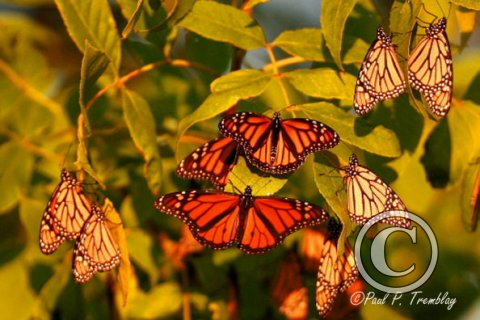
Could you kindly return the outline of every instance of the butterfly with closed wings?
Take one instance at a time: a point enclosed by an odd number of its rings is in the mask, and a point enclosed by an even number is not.
[[[108,271],[114,268],[120,264],[121,253],[118,245],[114,239],[110,230],[107,224],[107,219],[105,211],[97,205],[93,203],[92,208],[92,215],[86,221],[82,229],[81,234],[75,245],[73,260],[73,272],[74,278],[77,282],[82,283],[89,281],[97,272]]]
[[[411,228],[411,221],[408,217],[407,208],[398,195],[394,192],[392,188],[371,171],[360,164],[356,155],[352,154],[349,160],[349,165],[343,168],[346,173],[345,179],[347,191],[347,210],[352,221],[359,224],[365,224],[373,217],[383,212],[392,210],[404,211],[404,217],[391,217],[380,220],[381,223],[386,223],[405,228]]]
[[[351,285],[355,282],[358,277],[358,270],[356,265],[354,252],[347,240],[345,243],[345,249],[343,255],[339,256],[337,249],[338,239],[343,226],[333,219],[331,219],[328,224],[327,231],[325,231],[323,246],[321,253],[320,263],[317,276],[316,289],[316,307],[321,317],[326,317],[332,309],[339,292],[343,292]]]
[[[449,41],[446,32],[447,18],[441,18],[438,23],[433,23],[426,29],[426,34],[418,43],[411,53],[408,62],[408,71],[409,81],[414,88],[424,95],[429,106],[433,114],[440,117],[445,117],[449,111],[451,104],[453,92],[453,65],[451,51]]]
[[[63,169],[61,175],[61,180],[54,191],[42,216],[39,237],[39,242],[42,253],[49,254],[54,253],[64,241],[77,239],[85,222],[91,214],[91,202],[84,193],[83,186],[73,174]]]
[[[377,103],[383,100],[395,98],[404,92],[406,87],[406,81],[398,61],[395,46],[393,45],[391,36],[386,34],[382,26],[377,29],[377,38],[368,50],[360,69],[356,84],[354,98],[354,108],[357,114],[363,116],[370,112]]]

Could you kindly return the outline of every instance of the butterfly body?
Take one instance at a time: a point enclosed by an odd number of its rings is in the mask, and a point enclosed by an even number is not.
[[[449,41],[446,32],[447,19],[443,18],[437,23],[433,23],[427,28],[425,37],[421,39],[411,53],[408,62],[408,71],[409,81],[414,88],[423,94],[433,114],[442,117],[446,116],[450,108],[453,94],[453,64]]]
[[[328,216],[326,211],[309,203],[293,199],[272,197],[257,197],[252,195],[252,189],[248,186],[243,194],[239,194],[202,191],[179,192],[168,194],[159,198],[155,203],[155,208],[180,219],[186,223],[196,240],[205,246],[214,249],[225,249],[235,244],[243,251],[248,254],[254,254],[266,252],[280,244],[287,235],[305,226],[319,224],[327,220]]]
[[[243,112],[225,117],[219,124],[219,128],[223,135],[236,141],[243,149],[246,157],[251,164],[263,171],[274,174],[283,174],[292,172],[302,165],[309,154],[336,146],[340,140],[338,134],[332,129],[322,123],[314,120],[298,118],[282,120],[280,113],[275,113],[273,118],[249,112]]]

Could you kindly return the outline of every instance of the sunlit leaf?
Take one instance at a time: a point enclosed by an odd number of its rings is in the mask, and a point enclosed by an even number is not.
[[[150,189],[155,193],[159,192],[162,181],[162,163],[156,140],[156,127],[150,107],[142,97],[133,91],[126,89],[122,91],[122,101],[125,119],[132,137],[137,147],[142,153],[145,160],[145,172]]]
[[[123,302],[123,307],[127,304],[129,285],[129,281],[131,273],[131,267],[130,258],[124,226],[121,219],[119,214],[116,210],[113,204],[110,199],[106,198],[104,204],[103,209],[106,214],[107,218],[111,223],[110,229],[113,237],[117,243],[119,247],[121,254],[121,260],[118,273],[118,280],[120,289],[122,294]]]
[[[179,284],[176,282],[165,282],[154,287],[147,293],[140,291],[131,300],[124,311],[127,318],[144,318],[148,319],[157,318],[168,318],[173,316],[179,312],[182,305],[182,293]]]
[[[332,55],[334,60],[339,67],[342,68],[341,54],[343,35],[346,21],[353,9],[357,1],[358,0],[335,1],[337,0],[323,0],[322,7],[321,25],[324,31],[324,35],[326,43]]]
[[[107,0],[99,0],[92,2],[77,0],[55,0],[70,35],[77,46],[81,51],[85,51],[85,41],[87,40],[94,47],[105,52],[113,66],[112,71],[116,74],[120,65],[121,53],[121,48],[120,39],[116,30],[116,25]]]
[[[79,101],[86,124],[87,130],[90,131],[90,127],[85,107],[88,100],[92,98],[94,94],[95,84],[99,77],[104,73],[110,62],[105,53],[91,46],[91,44],[86,39],[84,54],[81,67],[80,89],[79,90],[80,96]]]
[[[271,76],[258,70],[240,70],[219,78],[213,82],[211,86],[213,93],[191,114],[183,119],[179,124],[178,131],[179,135],[183,135],[187,129],[196,123],[212,118],[229,109],[239,101],[258,96],[264,91],[271,80]]]
[[[347,112],[336,106],[325,102],[314,103],[294,106],[302,111],[310,118],[323,122],[338,132],[341,140],[369,152],[387,157],[396,157],[401,154],[399,142],[394,132],[380,125],[376,126],[369,125],[365,120],[357,117],[351,113]]]
[[[243,9],[246,10],[250,10],[254,8],[256,6],[263,3],[269,2],[271,0],[247,0],[243,6]]]
[[[34,161],[33,156],[27,151],[20,146],[12,142],[0,145],[0,166],[1,170],[0,177],[0,194],[2,195],[0,198],[0,214],[13,207],[17,203],[20,198],[20,195],[25,192],[30,182]]]
[[[154,243],[151,237],[141,229],[130,229],[127,239],[129,247],[132,249],[130,254],[133,261],[149,275],[151,283],[156,283],[158,276],[158,269],[159,269],[152,256],[152,252]]]
[[[314,97],[328,99],[336,99],[349,100],[353,99],[352,93],[354,89],[355,77],[345,73],[341,74],[329,68],[323,68],[319,69],[301,69],[286,73],[285,75],[291,84],[297,89],[307,95]]]
[[[277,37],[273,43],[273,45],[280,47],[291,55],[298,56],[310,60],[322,62],[328,62],[333,61],[330,53],[326,45],[322,29],[306,28],[305,29],[289,30],[283,32]],[[350,36],[345,36],[345,43],[344,45],[345,53],[342,61],[346,64],[357,63],[362,61],[365,54],[368,49],[368,45],[362,39],[354,38]]]
[[[128,37],[133,31],[136,24],[139,19],[142,12],[142,11],[144,0],[138,0],[135,9],[132,14],[129,18],[127,24],[124,28],[121,35],[123,39],[128,38]]]
[[[454,4],[470,9],[475,10],[480,10],[480,2],[476,0],[450,0],[451,3]]]
[[[263,47],[266,43],[262,28],[255,22],[255,20],[244,12],[231,6],[211,1],[197,1],[191,12],[180,22],[180,26],[184,27],[209,39],[231,43],[233,45],[246,50]]]

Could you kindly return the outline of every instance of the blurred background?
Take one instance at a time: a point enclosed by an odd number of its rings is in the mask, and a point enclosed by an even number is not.
[[[213,188],[208,183],[182,180],[174,174],[178,161],[203,143],[217,136],[218,117],[198,123],[179,138],[177,129],[180,121],[199,107],[209,95],[211,81],[235,69],[260,69],[270,62],[265,49],[242,51],[229,44],[211,40],[177,26],[183,16],[173,18],[169,9],[182,7],[175,1],[145,1],[146,8],[133,31],[122,39],[121,75],[165,59],[165,54],[201,65],[206,68],[185,68],[163,65],[134,77],[127,84],[129,90],[139,94],[150,108],[156,127],[156,142],[160,156],[155,168],[161,176],[156,181],[146,178],[144,155],[134,143],[123,113],[120,89],[116,88],[101,97],[88,113],[92,131],[88,143],[89,162],[105,189],[97,187],[98,192],[111,200],[122,218],[132,268],[129,272],[128,303],[124,301],[125,285],[121,288],[116,271],[98,274],[85,285],[76,284],[71,275],[72,243],[64,244],[52,256],[45,256],[39,251],[38,234],[42,215],[64,167],[74,170],[77,157],[77,141],[82,53],[69,35],[56,3],[48,0],[0,0],[0,244],[0,315],[2,319],[100,319],[111,318],[140,319],[286,319],[316,319],[315,298],[316,267],[307,249],[316,241],[314,229],[290,235],[284,245],[266,254],[248,257],[235,248],[216,252],[200,247],[179,220],[154,210],[153,202],[160,194],[195,188]],[[384,295],[359,280],[347,294],[340,295],[330,318],[373,319],[424,319],[480,319],[480,237],[476,229],[479,208],[480,150],[480,50],[476,11],[435,1],[424,1],[430,12],[448,12],[448,32],[452,47],[455,77],[453,106],[447,118],[438,122],[422,115],[412,105],[412,101],[422,105],[418,95],[408,95],[380,104],[367,119],[358,119],[349,111],[350,122],[343,123],[359,138],[378,127],[392,131],[400,150],[395,158],[371,154],[357,146],[343,143],[328,154],[344,164],[354,150],[363,163],[393,187],[411,211],[423,218],[435,232],[439,248],[438,264],[431,278],[419,289],[424,297],[435,297],[445,292],[457,301],[450,311],[443,305],[409,305],[409,299],[402,300],[402,305],[379,305],[351,306],[348,295],[357,290]],[[308,61],[287,66],[285,70],[325,67],[355,77],[370,43],[374,40],[378,25],[392,26],[401,16],[393,8],[406,2],[358,0],[347,21],[344,34],[358,39],[362,51],[352,54],[343,71],[328,57],[323,61]],[[321,1],[272,0],[255,6],[250,13],[263,29],[269,43],[284,31],[304,28],[321,28]],[[315,186],[320,173],[312,168],[323,161],[321,155],[311,159],[297,172],[290,176],[278,194],[309,201],[330,208],[332,202]],[[420,241],[416,247],[407,236],[397,235],[388,240],[388,261],[392,269],[400,270],[418,261],[428,263],[432,251]],[[262,95],[238,104],[236,109],[262,112],[286,104],[277,86],[270,86]],[[323,99],[300,92],[291,86],[287,88],[292,104],[325,101],[347,112],[352,107],[353,83],[348,84],[352,97],[347,99]],[[120,35],[138,1],[108,1]],[[299,293],[292,306],[306,306],[299,316],[289,316],[284,305],[286,287]],[[331,163],[324,172],[338,179],[332,194],[343,194],[341,172]],[[112,81],[106,75],[97,82],[94,92],[98,92]],[[278,49],[277,59],[287,59],[293,54]],[[413,278],[426,267],[419,263]],[[425,20],[431,22],[433,16],[423,13]],[[402,64],[407,53],[400,50]],[[336,129],[337,122],[324,122]],[[240,8],[239,0],[231,4]]]

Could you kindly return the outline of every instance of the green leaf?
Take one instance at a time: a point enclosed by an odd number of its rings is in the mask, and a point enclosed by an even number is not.
[[[136,146],[142,153],[145,160],[145,172],[149,187],[156,195],[159,192],[162,181],[162,162],[158,148],[156,138],[156,125],[150,108],[147,102],[139,95],[132,91],[126,89],[122,91],[122,101],[125,119],[132,138]]]
[[[299,56],[309,60],[324,62],[332,59],[325,44],[325,40],[323,34],[322,29],[308,28],[303,29],[283,31],[272,44],[295,56]]]
[[[178,130],[179,136],[183,135],[188,128],[197,123],[214,117],[229,109],[239,101],[259,96],[266,88],[272,79],[271,76],[258,70],[240,70],[224,76],[217,79],[210,85],[213,92],[193,113],[183,119],[179,124]]]
[[[342,43],[344,30],[346,21],[353,9],[357,1],[358,0],[347,0],[343,1],[331,0],[324,0],[323,2],[322,9],[321,24],[324,31],[325,40],[334,60],[339,67],[342,68],[341,55]]]
[[[271,0],[247,0],[243,7],[244,10],[250,10],[252,9],[259,4],[268,2]]]
[[[141,15],[143,6],[144,0],[138,0],[135,8],[132,14],[128,19],[127,25],[124,28],[122,32],[122,39],[126,39],[133,31],[135,26]]]
[[[0,299],[0,307],[2,311],[2,318],[7,319],[29,319],[33,310],[35,301],[34,292],[30,287],[28,271],[26,267],[19,258],[7,264],[0,265],[0,282],[4,288],[8,288],[8,293],[3,295],[2,299]]]
[[[313,165],[314,178],[317,189],[325,199],[327,203],[341,221],[343,225],[348,226],[351,224],[346,208],[347,203],[345,189],[343,179],[338,170],[327,163],[323,157],[317,157]]]
[[[325,40],[322,29],[314,28],[304,28],[306,29],[290,30],[282,32],[275,40],[273,44],[294,56],[298,56],[310,60],[322,62],[328,62],[333,61],[329,51],[325,44]],[[342,61],[346,64],[358,63],[362,61],[369,47],[367,43],[361,39],[352,37],[346,35],[345,40],[344,49],[346,51]]]
[[[318,102],[309,104],[299,105],[295,106],[311,118],[323,122],[338,132],[342,141],[346,142],[368,152],[387,157],[398,157],[401,153],[399,141],[394,132],[382,126],[374,126],[370,125],[363,119],[356,117],[352,113],[347,112],[332,104],[325,102]],[[362,133],[362,136],[356,133]]]
[[[480,137],[478,128],[480,128],[480,107],[468,101],[464,101],[459,107],[453,106],[448,115],[448,122],[451,138],[451,147],[452,151],[451,155],[450,174],[451,183],[455,183],[461,178],[466,166],[468,166],[477,159],[480,154]]]
[[[163,283],[152,288],[149,292],[145,293],[142,291],[138,291],[136,295],[131,300],[129,304],[122,310],[125,314],[123,318],[166,319],[171,318],[180,311],[182,304],[182,294],[180,286],[175,282],[172,281]]]
[[[134,262],[149,275],[151,283],[156,283],[159,273],[159,269],[152,256],[152,252],[154,244],[151,237],[141,229],[135,229],[130,229],[127,238],[128,246],[130,249],[130,255]]]
[[[231,6],[211,1],[197,1],[192,11],[178,24],[184,27],[207,38],[218,41],[227,42],[245,50],[253,49],[262,47],[266,44],[265,36],[261,27],[256,22],[256,21],[244,12]]]
[[[309,96],[327,99],[334,99],[349,100],[353,99],[354,86],[356,78],[346,73],[341,74],[330,68],[322,68],[320,69],[301,69],[286,73],[285,75],[291,84],[300,91]]]
[[[264,173],[257,170],[251,171],[243,157],[240,157],[237,164],[232,171],[230,175],[230,183],[225,188],[226,192],[239,193],[244,193],[246,186],[252,187],[253,195],[258,196],[273,195],[285,185],[288,180],[288,176],[271,176],[273,175],[265,176]]]
[[[86,39],[94,47],[104,52],[112,63],[112,70],[116,76],[118,72],[121,58],[121,46],[120,39],[117,33],[117,28],[107,0],[88,1],[76,0],[55,0],[55,1],[71,37],[79,49],[83,52],[85,48]]]
[[[480,2],[477,0],[450,0],[451,3],[454,4],[470,9],[475,10],[480,10]]]
[[[105,53],[91,46],[91,44],[86,39],[84,55],[82,62],[79,95],[79,100],[82,112],[84,116],[87,132],[90,132],[90,127],[86,110],[86,104],[94,95],[96,87],[95,86],[96,82],[105,71],[110,62]]]
[[[22,193],[25,193],[29,185],[33,169],[34,160],[32,155],[20,146],[12,142],[0,145],[0,195],[0,213],[4,213],[15,205],[19,200]]]

